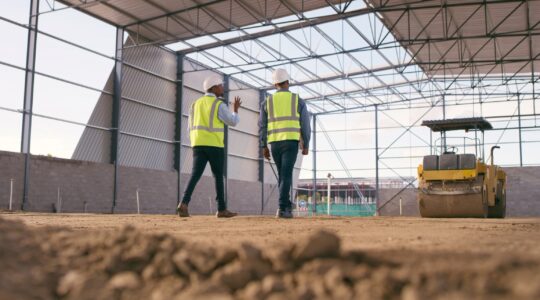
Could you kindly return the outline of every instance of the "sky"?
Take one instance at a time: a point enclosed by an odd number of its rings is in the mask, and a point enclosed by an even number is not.
[[[115,27],[71,9],[49,12],[54,1],[41,0],[39,30],[91,49],[103,55],[97,55],[42,35],[38,37],[37,47],[36,70],[44,73],[98,89],[102,89],[112,69],[115,43]],[[379,113],[379,126],[393,128],[379,130],[379,144],[383,149],[390,144],[392,149],[384,150],[381,160],[382,176],[415,176],[416,168],[423,155],[428,154],[429,131],[425,128],[414,128],[405,134],[399,125],[414,124],[428,109],[404,110]],[[335,147],[346,150],[340,152],[341,157],[355,176],[374,176],[374,112],[363,112],[319,117],[325,129],[331,131],[331,140]],[[87,122],[98,99],[100,93],[36,74],[34,96],[34,113],[67,120],[83,124]],[[21,114],[13,110],[22,110],[24,71],[0,64],[0,150],[20,151]],[[84,129],[84,125],[67,123],[35,116],[33,120],[31,153],[70,158]],[[25,29],[0,20],[0,31],[5,42],[0,46],[0,62],[25,68],[27,33]],[[515,103],[510,103],[448,107],[447,117],[461,117],[510,114],[515,110]],[[345,177],[346,174],[325,135],[321,134],[317,137],[319,177],[333,171],[336,177]],[[495,131],[486,134],[486,142],[515,142],[503,145],[498,157],[502,164],[511,165],[519,164],[517,136],[515,131]],[[24,24],[28,23],[29,1],[11,0],[0,0],[0,16]],[[313,29],[296,31],[289,33],[319,53],[331,53],[336,49],[326,42]],[[345,50],[363,46],[362,41],[349,39],[352,29],[345,25],[327,24],[320,27],[330,32],[338,32],[335,38]],[[289,57],[302,57],[305,53],[290,45],[288,40],[271,35],[263,40],[268,43],[281,45]],[[354,72],[358,68],[347,58],[341,54],[327,58],[332,64],[347,72]],[[540,149],[537,142],[524,144],[524,157],[527,164],[540,164],[536,154]],[[243,46],[246,51],[262,61],[273,59],[252,42],[246,42]],[[357,58],[372,68],[382,65],[382,59],[361,51]],[[221,47],[211,51],[214,55],[226,57],[228,61],[239,64],[243,62],[233,53]],[[303,65],[308,68],[315,69],[318,74],[329,75],[333,72],[328,67],[314,61],[306,61]],[[302,177],[311,177],[311,155],[304,159]],[[296,80],[310,79],[295,67],[288,65],[288,69]],[[423,117],[429,119],[440,119],[442,114],[439,107],[431,110]],[[312,97],[313,93],[301,87],[293,87],[292,91],[300,93],[301,97]],[[538,141],[538,133],[529,131],[523,133],[524,140]],[[207,43],[213,39],[202,37],[187,41],[194,45]],[[313,84],[311,88],[321,93],[328,93],[328,87],[322,84]],[[359,17],[352,20],[361,28],[366,28],[367,17]],[[522,104],[522,113],[534,113],[531,101]],[[389,59],[397,61],[406,52],[387,52]],[[335,84],[346,90],[354,88],[344,80],[336,80]],[[214,64],[199,53],[190,56],[210,65]],[[271,74],[267,69],[255,73],[268,81]],[[515,126],[516,122],[494,122],[495,127]],[[168,46],[176,50],[189,47],[180,42]],[[217,35],[221,39],[240,34],[236,32]],[[460,132],[454,139],[456,144],[463,145]],[[261,84],[246,77],[240,77],[253,85]],[[366,85],[375,84],[368,76],[362,83]],[[526,120],[526,125],[535,126],[537,120]],[[354,8],[362,7],[362,1],[357,1]],[[235,74],[234,67],[223,71]],[[312,14],[329,13],[321,10]],[[55,9],[63,7],[55,2]],[[391,75],[384,80],[395,80]],[[385,166],[390,166],[397,170],[391,170]],[[251,29],[250,32],[264,29]],[[469,152],[473,147],[467,146]]]
[[[55,40],[40,34],[37,42],[36,71],[72,81],[97,89],[102,89],[113,67],[113,60],[99,56]],[[86,123],[98,99],[100,93],[42,76],[36,74],[34,92],[34,113],[68,120],[80,123]],[[86,15],[69,9],[40,15],[38,25],[40,30],[77,44],[82,45],[110,57],[114,57],[115,37],[115,28]],[[85,127],[43,118],[33,117],[31,153],[67,158],[71,155]],[[0,31],[7,42],[0,47],[0,60],[21,67],[25,67],[27,31],[22,28],[0,20]],[[0,65],[0,78],[2,93],[0,106],[12,109],[22,109],[24,80],[24,72],[19,70]],[[0,110],[0,150],[20,151],[21,114]],[[29,1],[7,0],[0,0],[0,16],[11,19],[19,23],[28,24]],[[45,12],[52,10],[46,1],[41,1],[40,11]],[[55,8],[61,7],[57,2]]]

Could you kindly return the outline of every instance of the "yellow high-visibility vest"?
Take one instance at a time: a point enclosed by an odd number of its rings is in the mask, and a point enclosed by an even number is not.
[[[218,117],[218,111],[219,107],[222,103],[222,101],[212,96],[203,96],[194,102],[191,107],[189,119],[190,139],[192,147],[197,146],[205,146],[224,147],[224,124]]]
[[[281,91],[269,96],[267,99],[268,127],[267,126],[268,143],[287,140],[300,140],[300,115],[298,111],[298,95],[287,91]]]

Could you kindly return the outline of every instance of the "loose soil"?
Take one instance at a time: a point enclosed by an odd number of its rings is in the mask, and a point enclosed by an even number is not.
[[[374,218],[338,218],[322,217],[279,220],[269,217],[241,217],[225,220],[207,216],[196,216],[186,219],[163,215],[111,215],[0,213],[0,299],[289,299],[540,299],[540,218],[498,220],[464,219]]]

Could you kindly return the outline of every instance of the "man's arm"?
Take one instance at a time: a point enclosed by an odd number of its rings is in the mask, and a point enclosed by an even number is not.
[[[190,110],[188,118],[187,135],[189,138],[191,131],[192,128],[191,128],[193,120],[194,114],[194,107],[195,103],[194,101],[190,107]]]
[[[228,106],[221,104],[219,105],[218,114],[218,118],[227,125],[230,126],[236,126],[239,122],[238,109],[240,106],[241,102],[239,97],[235,97],[234,108],[234,112],[231,113],[228,107]]]
[[[267,99],[263,100],[260,107],[259,124],[259,144],[261,148],[263,148],[267,146],[267,128],[268,120],[266,108],[266,100]]]
[[[311,119],[309,111],[305,102],[301,99],[299,99],[299,111],[300,117],[301,135],[303,143],[303,149],[309,149],[309,145],[311,136]]]

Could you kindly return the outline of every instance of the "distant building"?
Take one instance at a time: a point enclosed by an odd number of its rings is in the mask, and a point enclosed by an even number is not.
[[[376,186],[374,178],[334,178],[331,182],[331,191],[332,203],[341,204],[361,204],[374,203]],[[379,178],[379,189],[393,189],[414,188],[415,186],[408,186],[408,182],[414,181],[414,177],[396,178],[393,177],[389,178]],[[312,201],[313,179],[299,179],[297,186],[297,198]],[[319,178],[316,180],[317,198],[317,202],[327,202],[328,186],[327,178]],[[357,189],[358,189],[363,196],[358,196]]]

